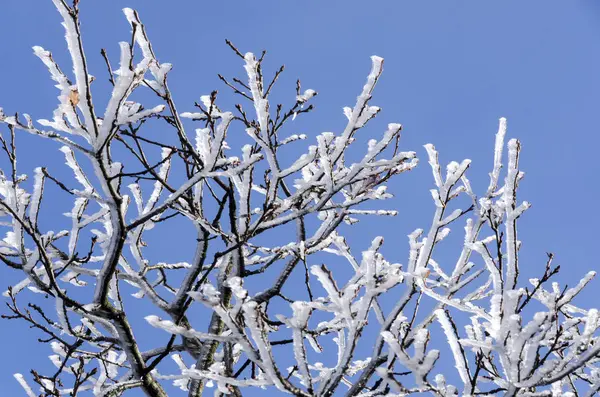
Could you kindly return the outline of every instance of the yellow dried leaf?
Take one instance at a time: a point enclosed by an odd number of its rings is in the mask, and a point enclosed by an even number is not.
[[[69,99],[71,103],[73,106],[77,106],[80,100],[79,97],[79,93],[77,89],[72,89],[69,95]]]

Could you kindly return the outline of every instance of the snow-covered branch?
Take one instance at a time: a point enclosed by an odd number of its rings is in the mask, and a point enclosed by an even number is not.
[[[518,223],[531,204],[518,201],[517,192],[524,175],[519,169],[520,143],[515,138],[505,143],[506,120],[501,118],[495,140],[489,186],[482,195],[475,193],[466,175],[472,161],[444,163],[433,144],[424,145],[432,175],[432,219],[409,235],[405,259],[397,246],[384,257],[382,236],[352,247],[343,234],[365,216],[395,216],[399,211],[375,201],[390,199],[387,182],[417,166],[417,153],[399,150],[402,125],[390,122],[382,132],[366,130],[383,109],[372,104],[375,87],[383,71],[383,58],[371,56],[371,69],[354,105],[340,111],[338,131],[298,131],[296,120],[313,112],[317,91],[298,86],[287,104],[275,103],[272,96],[283,67],[267,80],[265,54],[243,53],[227,41],[240,62],[240,77],[219,77],[241,102],[227,111],[216,91],[200,96],[193,111],[179,113],[167,82],[171,64],[159,62],[140,16],[130,8],[123,11],[132,33],[118,45],[118,69],[110,68],[109,52],[102,52],[109,68],[110,95],[99,118],[94,111],[100,108],[84,51],[77,2],[53,1],[62,19],[74,75],[64,72],[47,49],[33,47],[59,91],[58,104],[51,117],[34,122],[28,114],[9,116],[0,111],[0,122],[9,134],[0,138],[6,168],[0,171],[0,260],[23,279],[5,291],[9,316],[33,327],[53,351],[49,358],[57,370],[45,375],[32,369],[30,377],[14,374],[26,394],[118,396],[137,387],[147,396],[166,397],[165,385],[171,384],[198,397],[214,386],[216,395],[242,395],[244,388],[259,388],[300,396],[400,396],[423,393],[439,396],[504,394],[510,396],[568,395],[585,384],[589,396],[600,390],[598,310],[576,306],[576,298],[596,274],[590,271],[572,288],[560,286],[551,254],[538,279],[522,280]],[[17,169],[17,143],[19,130],[57,142],[64,161],[34,168],[31,179]],[[454,259],[439,249],[456,225],[464,224],[464,236]],[[135,338],[152,332],[154,346],[143,352]],[[143,322],[134,320],[131,310],[149,310]],[[370,134],[364,148],[355,143],[358,134]],[[20,304],[37,292],[46,298]],[[454,376],[440,362],[454,362]],[[149,125],[160,126],[161,135],[152,134]],[[61,166],[71,178],[57,178]],[[196,132],[191,141],[185,130]]]

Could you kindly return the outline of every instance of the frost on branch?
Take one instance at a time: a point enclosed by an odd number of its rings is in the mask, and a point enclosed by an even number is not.
[[[585,382],[589,396],[600,389],[598,311],[576,307],[574,300],[595,274],[589,273],[570,289],[554,280],[559,269],[550,256],[541,276],[526,282],[521,277],[517,223],[530,204],[518,201],[520,143],[514,139],[505,144],[506,120],[500,119],[489,186],[481,197],[474,192],[466,175],[471,160],[442,164],[434,145],[424,145],[433,176],[432,202],[433,220],[408,236],[408,254],[401,265],[382,255],[382,236],[351,249],[341,223],[353,225],[365,216],[394,216],[398,212],[373,201],[391,198],[386,181],[417,166],[416,153],[399,149],[401,125],[391,122],[383,132],[365,130],[382,109],[370,103],[383,68],[383,58],[372,56],[370,73],[355,102],[338,115],[344,124],[326,132],[298,131],[296,120],[313,111],[317,92],[298,83],[288,105],[274,102],[271,95],[284,68],[272,73],[264,68],[265,54],[242,53],[228,41],[242,72],[236,78],[218,77],[241,103],[225,110],[216,90],[200,96],[195,108],[179,114],[167,82],[171,64],[159,62],[138,13],[130,9],[123,10],[132,32],[114,49],[118,67],[111,67],[112,50],[104,52],[111,92],[107,104],[94,103],[94,86],[82,45],[78,5],[53,0],[62,18],[72,66],[60,68],[48,50],[33,47],[59,91],[58,104],[50,118],[35,121],[28,115],[0,115],[7,132],[0,142],[6,158],[0,177],[0,260],[23,278],[5,291],[10,319],[20,319],[36,330],[52,350],[49,359],[56,371],[45,374],[32,369],[30,377],[14,374],[26,394],[118,396],[138,387],[147,396],[166,396],[169,383],[195,397],[204,394],[241,395],[247,387],[302,396],[400,396],[423,393],[442,396],[498,394],[532,396],[570,395]],[[56,141],[65,164],[42,164],[30,177],[17,171],[17,130]],[[456,259],[441,256],[437,250],[457,223],[464,222],[464,242]],[[150,255],[148,245],[162,239],[190,244],[192,254],[183,261],[162,245]],[[130,321],[131,311],[153,306],[155,313],[143,313],[145,322]],[[156,336],[144,351],[135,338],[146,332]],[[47,297],[42,304],[20,304],[34,292]],[[353,143],[357,134],[370,134],[365,148]],[[455,377],[439,365],[439,361],[454,362]],[[157,138],[146,126],[157,124],[161,133]],[[59,166],[73,178],[57,179]],[[432,337],[437,331],[445,336],[447,345]],[[175,221],[188,222],[193,228],[183,229]],[[149,98],[147,106],[131,98]],[[132,96],[138,90],[147,96]]]

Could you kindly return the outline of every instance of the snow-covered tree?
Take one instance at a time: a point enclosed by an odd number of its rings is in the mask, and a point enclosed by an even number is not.
[[[342,109],[348,122],[341,132],[322,132],[306,150],[300,149],[307,136],[288,133],[294,120],[311,112],[315,90],[298,87],[288,106],[272,103],[270,95],[283,67],[269,80],[263,68],[265,55],[244,54],[228,42],[244,70],[244,78],[219,77],[242,103],[229,112],[221,107],[216,91],[201,97],[193,112],[178,112],[167,81],[171,65],[159,62],[136,11],[124,9],[133,34],[120,44],[120,64],[115,70],[103,50],[112,94],[105,105],[92,95],[97,83],[89,73],[80,32],[78,1],[53,0],[63,20],[73,73],[64,73],[47,50],[34,46],[34,53],[46,66],[59,91],[58,104],[50,120],[0,112],[0,120],[9,134],[0,139],[8,166],[0,174],[0,209],[5,236],[0,243],[0,260],[24,278],[4,293],[10,313],[5,318],[22,320],[38,330],[51,349],[52,373],[31,370],[31,377],[14,374],[29,397],[71,395],[120,396],[139,388],[148,396],[167,396],[164,386],[172,384],[195,397],[205,393],[242,395],[246,389],[263,388],[300,396],[400,396],[423,393],[438,396],[473,395],[543,396],[592,395],[600,390],[598,312],[573,306],[573,299],[595,275],[590,271],[575,287],[567,288],[553,281],[559,270],[550,256],[538,279],[521,280],[517,222],[530,205],[517,200],[517,188],[524,174],[518,168],[520,144],[514,139],[505,144],[506,119],[499,119],[489,186],[481,195],[474,192],[465,174],[471,161],[451,162],[443,169],[433,144],[425,146],[435,185],[431,191],[433,216],[429,229],[409,234],[406,264],[392,263],[381,255],[382,237],[365,244],[357,257],[339,230],[341,223],[355,224],[360,216],[394,216],[396,211],[376,209],[368,204],[391,197],[385,182],[417,166],[416,153],[399,151],[400,124],[391,124],[364,148],[354,145],[354,135],[381,111],[370,103],[384,60],[373,55],[370,72],[354,106]],[[39,143],[61,151],[75,180],[55,177],[53,164],[45,164],[28,177],[17,170],[17,131],[23,131],[48,140]],[[195,247],[188,261],[171,263],[153,260],[145,236],[191,232]],[[450,233],[449,226],[464,223],[464,241],[456,259],[435,250]],[[66,229],[56,220],[58,193],[72,201]],[[162,336],[150,350],[142,349],[136,337],[150,329]],[[132,319],[132,312],[141,306],[155,309],[143,322]],[[445,377],[449,366],[435,363],[452,361],[457,376]],[[431,331],[445,334],[444,342],[431,342]],[[174,228],[186,223],[194,227],[184,232]],[[35,293],[49,298],[38,305]],[[344,262],[345,266],[330,266],[327,261]],[[225,142],[233,134],[236,146]],[[155,236],[147,240],[160,245]]]

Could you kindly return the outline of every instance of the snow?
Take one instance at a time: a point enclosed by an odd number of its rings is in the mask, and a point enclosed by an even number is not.
[[[22,374],[16,372],[13,376],[19,383],[24,390],[28,397],[37,397],[36,395],[31,388],[27,383]]]
[[[89,77],[87,73],[85,55],[81,50],[79,38],[78,27],[68,8],[64,2],[60,0],[52,0],[61,15],[63,19],[63,25],[65,29],[65,36],[69,51],[72,60],[77,90],[80,98],[84,99],[77,106],[82,113],[85,121],[85,126],[88,134],[91,135],[96,132],[97,128],[95,118],[90,108],[86,103],[86,98],[88,97]]]
[[[90,194],[94,192],[94,189],[84,172],[81,168],[77,162],[73,151],[70,147],[66,146],[62,146],[59,150],[64,153],[67,165],[71,168],[74,173],[76,180],[85,188],[84,191],[85,193]]]
[[[452,325],[445,310],[439,308],[435,313],[437,318],[441,325],[447,338],[448,343],[454,357],[456,369],[457,369],[460,377],[466,389],[470,381],[468,370],[466,363],[463,357],[463,352],[461,348]]]

